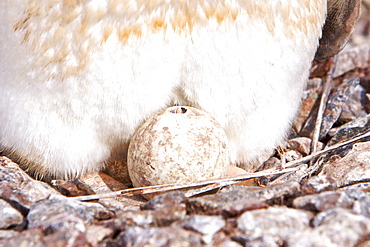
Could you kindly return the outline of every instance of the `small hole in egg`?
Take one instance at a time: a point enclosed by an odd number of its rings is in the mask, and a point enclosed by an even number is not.
[[[174,108],[172,111],[171,109],[171,113],[178,114],[183,114],[187,112],[187,108],[183,107],[178,107]]]

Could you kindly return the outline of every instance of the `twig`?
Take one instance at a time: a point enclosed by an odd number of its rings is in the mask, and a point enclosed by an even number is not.
[[[316,160],[315,164],[310,166],[309,167],[306,172],[306,174],[308,177],[312,177],[311,176],[322,168],[324,163],[324,159],[325,158],[321,157],[320,158]]]
[[[337,61],[337,56],[334,56],[333,60],[333,64],[330,69],[328,73],[326,81],[324,84],[324,89],[321,98],[316,120],[312,138],[311,147],[311,154],[316,152],[321,130],[322,122],[323,117],[326,106],[326,105],[332,86],[333,73],[336,67]]]
[[[297,166],[294,168],[298,168],[296,170],[290,171],[283,174],[274,180],[269,183],[269,185],[276,184],[280,182],[282,180],[288,176],[289,176],[294,173],[298,171],[304,166],[308,167],[307,166],[306,164],[301,164]]]
[[[141,194],[149,194],[154,193],[165,192],[175,190],[196,188],[194,192],[186,193],[186,196],[190,196],[208,191],[214,189],[226,186],[240,182],[248,179],[260,177],[267,176],[275,175],[287,172],[295,171],[298,168],[287,168],[289,169],[279,170],[272,169],[254,173],[248,173],[240,175],[218,179],[213,179],[190,183],[184,184],[176,184],[162,185],[143,187],[133,188],[117,191],[112,192],[93,195],[71,197],[69,198],[84,201],[95,200],[103,198],[110,198],[122,196],[131,196]],[[204,188],[198,188],[196,187],[206,187]]]
[[[368,131],[363,134],[359,136],[353,138],[344,142],[338,143],[323,150],[313,153],[312,154],[297,160],[288,163],[282,168],[287,168],[294,167],[298,165],[309,161],[324,154],[329,152],[346,145],[353,143],[357,141],[365,138],[370,137],[370,131]]]

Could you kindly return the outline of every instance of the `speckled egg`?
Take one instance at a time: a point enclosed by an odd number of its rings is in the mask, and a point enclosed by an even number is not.
[[[138,187],[154,185],[191,182],[214,178],[226,177],[230,164],[228,150],[228,141],[225,132],[217,122],[209,115],[203,111],[195,108],[184,106],[176,106],[168,108],[162,112],[149,118],[144,124],[139,127],[133,136],[130,143],[128,153],[128,168],[130,177],[134,186]]]

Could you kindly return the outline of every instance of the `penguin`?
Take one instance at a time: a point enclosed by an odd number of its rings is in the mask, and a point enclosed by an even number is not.
[[[140,124],[154,114],[170,106],[181,105],[198,108],[210,114],[222,127],[228,137],[230,162],[248,171],[254,171],[286,137],[292,122],[297,113],[313,59],[332,56],[341,50],[352,32],[359,13],[361,0],[171,0],[162,1],[124,0],[86,1],[72,0],[3,0],[0,4],[0,150],[38,178],[72,179],[90,173],[99,171],[111,164],[125,165],[128,145],[133,134]],[[337,40],[335,47],[330,45]]]

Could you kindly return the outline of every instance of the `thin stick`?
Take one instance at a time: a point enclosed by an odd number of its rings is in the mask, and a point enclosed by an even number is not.
[[[274,180],[269,183],[269,185],[277,184],[278,183],[285,178],[290,175],[299,170],[304,166],[308,166],[305,164],[301,164],[295,167],[298,169],[293,171],[287,172],[285,173],[280,176]]]
[[[269,185],[278,184],[276,183],[281,183],[282,180],[288,176],[298,171],[305,166],[306,166],[303,176],[302,174],[300,179],[301,179],[305,177],[310,176],[315,172],[322,166],[323,162],[323,161],[321,158],[317,160],[314,165],[307,166],[306,164],[301,164],[295,167],[298,168],[296,169],[298,170],[287,173],[285,173],[280,176],[274,180],[269,183]]]
[[[213,179],[190,183],[184,184],[176,184],[162,185],[143,187],[133,188],[117,191],[112,192],[93,195],[70,197],[70,198],[82,201],[95,200],[103,198],[109,198],[121,196],[131,196],[141,194],[146,194],[162,192],[170,191],[172,190],[187,189],[206,186],[209,189],[201,189],[195,194],[201,193],[213,189],[237,183],[248,179],[260,177],[267,176],[275,175],[287,172],[295,171],[297,168],[288,168],[290,169],[278,170],[272,169],[260,172],[252,173],[248,173],[240,175],[218,179]],[[193,195],[193,193],[188,193],[187,196]]]
[[[337,60],[337,56],[334,56],[333,60],[333,64],[330,69],[328,73],[326,81],[324,84],[324,88],[320,101],[320,103],[315,124],[312,140],[311,144],[311,148],[310,152],[311,154],[316,152],[317,150],[317,146],[319,139],[321,130],[322,122],[323,117],[326,106],[327,101],[331,90],[332,86],[333,73],[336,67]]]
[[[313,153],[312,154],[297,160],[287,163],[283,168],[295,167],[296,166],[302,163],[308,162],[309,161],[319,156],[329,152],[346,145],[353,143],[357,141],[365,138],[370,137],[370,131],[368,131],[363,134],[341,143],[338,143],[323,150]]]

